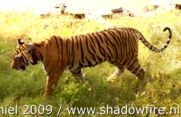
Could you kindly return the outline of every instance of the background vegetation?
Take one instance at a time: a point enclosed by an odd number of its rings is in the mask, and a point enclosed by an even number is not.
[[[29,66],[25,72],[22,72],[14,70],[10,67],[13,54],[16,47],[18,38],[24,38],[29,43],[28,37],[33,38],[33,41],[42,40],[48,38],[53,35],[60,35],[66,37],[72,35],[83,34],[96,31],[107,28],[106,24],[102,24],[95,21],[89,21],[85,19],[80,20],[75,19],[71,16],[54,16],[43,18],[34,15],[30,13],[16,14],[18,13],[0,13],[0,106],[11,106],[18,105],[20,109],[24,109],[22,105],[42,104],[46,105],[47,104],[53,105],[55,111],[57,110],[60,103],[66,107],[70,106],[99,107],[108,105],[113,106],[124,106],[125,104],[137,106],[143,106],[150,104],[157,107],[162,106],[166,107],[166,111],[172,106],[181,104],[181,45],[181,23],[180,11],[175,10],[163,14],[155,15],[151,17],[141,17],[115,16],[106,20],[119,27],[133,27],[139,30],[150,42],[158,47],[161,47],[168,37],[168,33],[161,32],[165,26],[169,26],[174,34],[170,45],[164,52],[159,54],[151,52],[143,44],[139,43],[139,57],[141,65],[145,68],[147,74],[150,74],[151,80],[142,90],[142,95],[136,95],[135,91],[137,80],[137,78],[129,72],[125,71],[115,84],[106,83],[106,78],[115,71],[115,67],[108,63],[104,63],[95,67],[82,69],[88,79],[92,88],[91,92],[87,90],[87,86],[77,83],[76,81],[69,72],[65,72],[61,77],[56,90],[52,98],[46,101],[42,96],[44,89],[46,78],[46,76],[43,71],[42,62],[35,66]],[[64,109],[61,114],[63,116],[76,116],[74,115],[67,115],[67,113]],[[56,116],[56,111],[52,115],[52,116]],[[152,115],[142,115],[145,116],[154,116]],[[175,116],[173,115],[163,115],[166,116]],[[105,115],[111,117],[114,115]],[[79,116],[87,116],[85,115],[76,115]],[[92,117],[96,115],[88,115]],[[141,116],[139,115],[131,115],[134,116]]]

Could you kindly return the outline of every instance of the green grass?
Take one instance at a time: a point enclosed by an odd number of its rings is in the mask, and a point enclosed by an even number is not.
[[[41,62],[39,65],[33,66],[30,65],[25,72],[22,72],[11,69],[11,64],[12,56],[17,45],[17,38],[24,38],[28,42],[28,38],[32,38],[33,41],[41,40],[49,38],[52,35],[59,35],[67,37],[71,35],[82,34],[101,30],[107,28],[107,26],[94,21],[89,21],[85,19],[81,20],[77,20],[70,16],[54,16],[47,18],[41,18],[30,13],[21,14],[13,13],[1,13],[0,16],[0,106],[12,106],[17,104],[20,110],[24,110],[23,104],[31,105],[35,104],[52,105],[54,110],[51,116],[55,116],[59,106],[59,104],[63,104],[64,108],[61,114],[63,117],[72,116],[74,117],[75,115],[68,115],[65,108],[70,106],[85,107],[99,107],[108,105],[115,106],[124,106],[125,104],[137,106],[145,106],[149,104],[157,107],[162,106],[166,107],[166,111],[168,111],[170,107],[181,103],[181,51],[180,41],[181,33],[181,17],[176,16],[181,12],[179,11],[174,11],[161,14],[150,17],[139,17],[117,16],[107,20],[116,26],[121,27],[133,27],[139,30],[150,42],[158,47],[161,47],[168,37],[168,33],[163,33],[162,31],[165,26],[169,26],[173,32],[173,37],[171,43],[165,52],[159,54],[151,52],[143,44],[139,43],[139,57],[141,65],[145,68],[147,76],[152,78],[150,82],[142,89],[143,95],[136,96],[135,91],[137,82],[137,78],[126,70],[120,77],[116,83],[112,84],[107,83],[106,79],[110,74],[114,72],[115,67],[107,62],[92,68],[85,68],[83,71],[90,82],[92,90],[88,91],[88,87],[85,85],[77,83],[70,73],[66,72],[61,76],[59,83],[55,92],[51,99],[45,100],[42,95],[43,93],[46,79]],[[141,116],[139,115],[127,115],[130,116]],[[24,116],[21,112],[19,116]],[[77,115],[75,116],[87,116],[85,115]],[[114,115],[104,115],[111,117]],[[163,115],[166,116],[174,116],[172,115]],[[88,115],[92,117],[96,115]]]

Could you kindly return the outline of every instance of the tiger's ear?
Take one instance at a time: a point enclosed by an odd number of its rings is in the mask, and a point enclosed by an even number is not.
[[[29,44],[28,46],[27,44],[28,49],[28,53],[32,53],[34,50],[34,45],[33,44]]]
[[[20,45],[24,44],[24,40],[20,38],[19,40],[18,38],[18,44]]]
[[[32,43],[32,38],[28,37],[29,42]]]

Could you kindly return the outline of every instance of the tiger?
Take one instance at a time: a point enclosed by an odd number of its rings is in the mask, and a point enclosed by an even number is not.
[[[116,68],[115,72],[107,78],[108,81],[115,78],[118,78],[124,71],[126,69],[132,73],[140,80],[144,80],[145,70],[141,66],[138,59],[138,41],[140,40],[147,48],[156,53],[163,52],[168,46],[172,37],[172,32],[169,27],[165,27],[162,31],[168,31],[169,33],[168,39],[163,47],[159,49],[154,46],[147,41],[140,31],[134,28],[126,27],[119,28],[114,26],[113,28],[105,29],[100,31],[67,37],[56,36],[54,35],[49,38],[40,41],[36,41],[29,43],[25,43],[23,39],[18,39],[18,45],[14,54],[11,66],[14,69],[24,71],[29,64],[36,65],[39,61],[43,63],[44,69],[47,75],[46,85],[44,93],[45,97],[51,96],[54,90],[57,85],[59,78],[63,73],[66,70],[70,71],[74,77],[79,79],[83,81],[86,79],[81,69],[84,67],[92,67],[98,64],[102,63],[106,61],[115,66]]]

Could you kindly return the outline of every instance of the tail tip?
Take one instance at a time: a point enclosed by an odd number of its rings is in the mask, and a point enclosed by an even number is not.
[[[168,30],[170,34],[169,33],[169,38],[173,37],[172,36],[172,33],[170,28],[168,27],[166,27],[163,29],[164,33],[167,29]]]
[[[172,30],[168,27],[166,27],[162,30],[165,32],[167,30]]]

